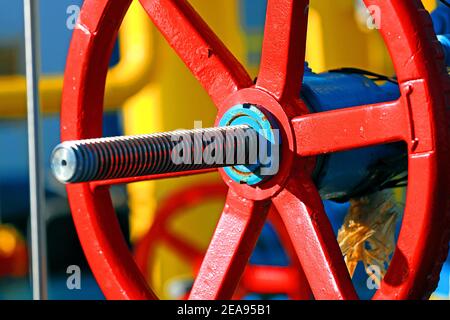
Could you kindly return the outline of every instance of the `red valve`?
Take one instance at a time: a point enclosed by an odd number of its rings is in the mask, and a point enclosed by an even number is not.
[[[135,249],[135,261],[144,275],[152,274],[152,259],[155,255],[156,246],[161,243],[165,243],[168,247],[189,262],[192,267],[193,273],[197,273],[203,259],[205,250],[169,230],[170,223],[178,216],[183,215],[187,209],[197,206],[205,202],[217,199],[225,199],[228,189],[226,185],[217,183],[205,183],[191,186],[178,190],[160,203],[151,227],[145,236],[137,242]],[[281,240],[291,262],[290,266],[286,267],[248,264],[243,274],[238,287],[234,295],[235,299],[244,298],[248,293],[267,294],[284,294],[293,299],[309,299],[311,295],[309,287],[294,250],[283,224],[277,212],[273,209],[269,215],[270,221]]]
[[[140,0],[151,19],[211,97],[218,109],[218,120],[231,106],[247,103],[260,106],[272,114],[280,127],[282,141],[281,166],[277,175],[257,186],[241,185],[234,182],[220,169],[222,176],[229,188],[225,206],[190,295],[191,299],[228,299],[232,297],[272,204],[279,212],[316,299],[353,299],[357,297],[337,242],[318,193],[310,178],[315,155],[389,142],[405,141],[409,149],[408,192],[405,211],[395,253],[375,298],[400,299],[428,297],[438,281],[440,269],[448,249],[450,217],[449,202],[449,132],[446,118],[450,103],[450,86],[443,59],[443,54],[433,30],[431,19],[419,0],[401,1],[364,0],[367,6],[378,6],[382,17],[380,31],[390,52],[395,67],[401,93],[397,101],[349,108],[328,112],[310,114],[304,102],[298,98],[302,82],[306,41],[308,0],[269,0],[259,76],[255,85],[244,69],[208,26],[185,0]],[[63,141],[100,137],[102,133],[103,96],[109,57],[121,22],[132,0],[86,0],[72,41],[66,70],[62,102],[61,131]],[[148,179],[171,177],[189,174],[189,172],[68,185],[67,189],[73,216],[81,243],[94,274],[106,297],[112,299],[139,299],[156,298],[133,259],[120,232],[108,189],[108,185]]]

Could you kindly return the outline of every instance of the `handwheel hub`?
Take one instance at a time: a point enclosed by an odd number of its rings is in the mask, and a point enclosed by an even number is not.
[[[240,165],[224,168],[225,173],[234,181],[241,184],[255,185],[263,181],[276,174],[278,171],[280,159],[279,154],[279,146],[281,142],[278,127],[275,119],[269,112],[265,112],[256,106],[251,104],[238,104],[226,111],[219,122],[220,127],[240,125],[246,125],[250,127],[255,131],[248,131],[259,135],[258,139],[246,139],[249,141],[258,141],[258,145],[252,145],[247,142],[248,153],[250,158],[254,159],[249,165]]]
[[[282,190],[290,174],[293,167],[295,148],[295,140],[289,114],[285,112],[291,108],[290,106],[283,106],[269,93],[254,87],[240,90],[229,96],[219,108],[219,112],[216,121],[215,126],[220,127],[229,123],[233,123],[233,126],[238,123],[243,123],[254,128],[263,128],[263,132],[273,133],[272,137],[278,140],[277,156],[271,156],[276,159],[271,162],[272,170],[278,164],[273,161],[278,161],[279,166],[275,172],[272,171],[264,177],[251,177],[251,179],[241,180],[246,172],[239,172],[238,166],[218,169],[225,183],[236,192],[246,199],[257,200],[267,199],[273,196]],[[299,106],[295,106],[296,110],[300,112]],[[267,143],[272,140],[266,138]],[[252,175],[257,175],[253,171]],[[257,139],[262,141],[265,139]]]

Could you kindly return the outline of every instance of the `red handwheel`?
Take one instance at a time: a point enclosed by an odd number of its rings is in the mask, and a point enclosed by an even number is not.
[[[171,223],[178,217],[184,215],[188,209],[193,208],[209,201],[225,199],[228,189],[225,184],[217,183],[200,183],[179,189],[160,202],[150,229],[135,245],[135,260],[142,273],[147,276],[147,282],[151,281],[148,276],[153,273],[153,261],[157,245],[164,244],[191,265],[193,274],[197,274],[205,253],[205,249],[198,246],[184,236],[174,233],[170,228]],[[290,261],[290,266],[276,266],[248,264],[243,274],[238,287],[233,296],[234,299],[240,299],[251,293],[262,294],[283,294],[292,299],[308,299],[312,296],[309,287],[294,250],[280,217],[274,209],[269,214],[269,220],[276,232]]]
[[[408,146],[408,191],[402,226],[393,258],[375,298],[380,299],[414,299],[428,297],[438,281],[440,269],[448,249],[450,217],[449,202],[449,136],[447,118],[450,106],[450,86],[443,59],[444,55],[433,31],[431,19],[419,0],[401,1],[365,0],[366,5],[378,6],[381,14],[381,32],[391,55],[398,79],[401,97],[396,101],[310,114],[306,105],[299,97],[304,69],[308,0],[268,0],[267,14],[260,71],[255,84],[240,64],[189,4],[183,0],[139,0],[151,19],[208,93],[218,109],[217,124],[227,110],[241,103],[260,107],[271,114],[279,127],[282,141],[280,170],[271,178],[256,185],[242,184],[233,181],[223,169],[218,169],[229,188],[224,209],[191,291],[190,299],[228,299],[232,297],[272,205],[279,213],[316,299],[353,299],[357,297],[339,247],[316,188],[310,178],[316,155],[402,140]],[[103,98],[108,62],[119,26],[132,0],[85,0],[70,48],[65,76],[61,120],[62,137],[64,141],[100,137],[102,133]],[[181,176],[195,172],[184,172],[141,177],[71,184],[67,188],[72,213],[80,240],[91,268],[104,294],[110,299],[151,299],[156,298],[136,264],[121,234],[112,204],[108,187],[112,184],[133,182],[138,180]]]

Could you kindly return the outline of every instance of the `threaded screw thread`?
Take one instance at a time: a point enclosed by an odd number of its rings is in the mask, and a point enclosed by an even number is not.
[[[56,178],[63,183],[71,183],[104,180],[197,170],[244,164],[248,163],[248,145],[252,139],[258,139],[256,131],[245,125],[176,131],[143,135],[113,137],[63,142],[55,148],[52,154],[52,170]],[[207,148],[214,151],[209,153],[204,152]],[[245,153],[243,158],[241,152]]]

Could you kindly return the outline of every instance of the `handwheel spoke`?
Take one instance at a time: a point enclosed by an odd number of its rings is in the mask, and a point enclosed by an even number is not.
[[[298,97],[300,90],[303,77],[305,56],[308,12],[309,0],[268,0],[265,28],[260,70],[256,86],[263,89],[274,95],[278,101]]]
[[[296,254],[290,237],[287,231],[282,218],[273,205],[271,208],[269,211],[269,222],[273,225],[275,229],[285,252],[289,258],[291,267],[290,268],[296,270],[296,280],[297,282],[295,287],[298,289],[289,293],[291,298],[297,300],[307,300],[311,299],[312,295],[310,287],[308,281],[298,258]]]
[[[284,222],[309,283],[315,299],[356,299],[357,297],[338,244],[330,223],[324,211],[321,199],[312,182],[304,178],[297,177],[290,180],[286,188],[276,197],[272,200]]]
[[[252,85],[252,81],[243,67],[203,20],[190,5],[186,0],[139,0],[159,30],[205,89],[218,107],[222,106],[224,100],[232,93],[240,89],[248,87]]]
[[[404,140],[408,137],[408,122],[406,114],[403,110],[400,101],[384,103],[341,109],[332,111],[315,113],[297,117],[292,120],[292,124],[297,138],[296,140],[297,152],[300,156],[309,156],[346,150],[361,147]]]
[[[222,215],[219,221],[196,280],[189,299],[230,299],[232,296],[237,286],[266,219],[268,208],[270,203],[266,201],[255,202],[239,196],[230,188]]]

